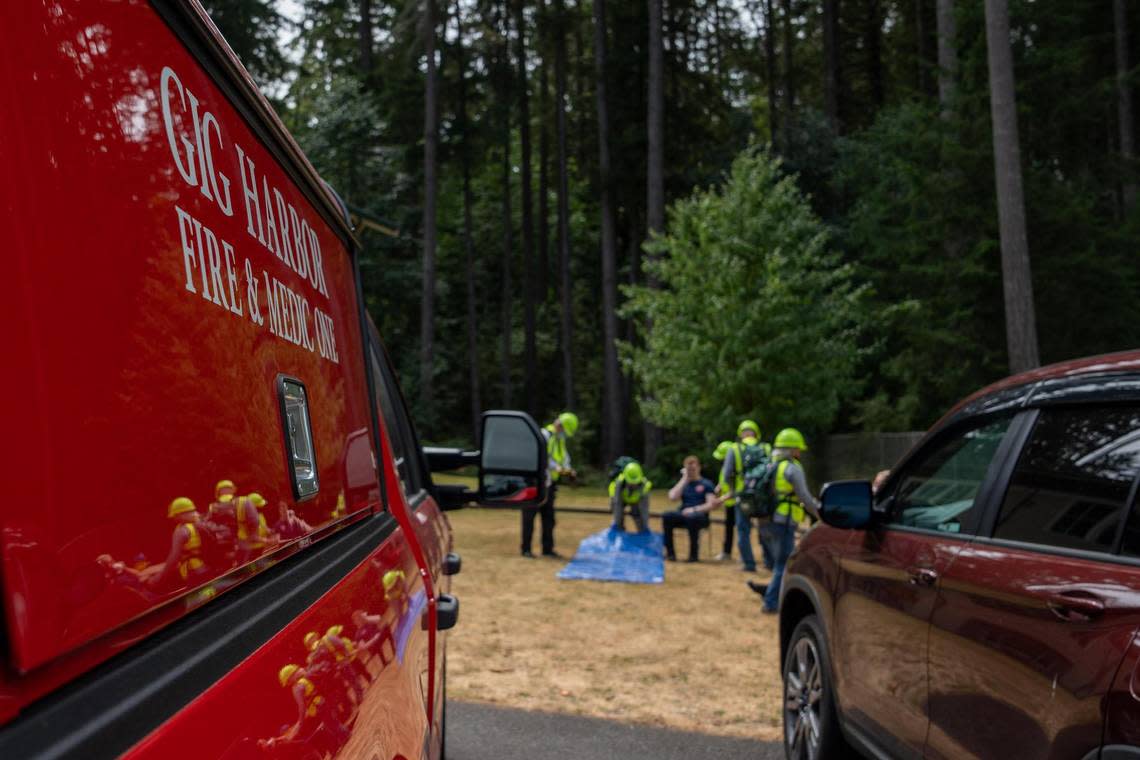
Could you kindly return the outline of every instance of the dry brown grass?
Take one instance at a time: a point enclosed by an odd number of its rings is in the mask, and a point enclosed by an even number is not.
[[[780,737],[780,685],[776,618],[760,615],[760,599],[745,587],[746,575],[734,564],[709,561],[707,538],[702,537],[701,564],[668,563],[663,586],[557,580],[562,561],[519,558],[519,515],[513,511],[470,509],[450,513],[456,549],[463,556],[463,572],[454,579],[453,591],[463,603],[460,622],[448,640],[448,690],[450,698],[613,719],[730,736],[770,739]],[[569,558],[582,538],[608,525],[605,516],[558,513],[556,547]],[[679,555],[687,552],[688,534],[677,532]],[[722,527],[714,525],[714,545],[720,545]]]

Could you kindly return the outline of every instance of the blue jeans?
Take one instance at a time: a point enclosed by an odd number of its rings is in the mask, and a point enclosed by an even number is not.
[[[755,570],[756,566],[755,560],[751,545],[751,519],[742,505],[737,504],[735,511],[735,521],[737,532],[737,542],[744,567],[749,570]]]
[[[774,527],[770,520],[766,519],[761,521],[757,528],[757,536],[762,552],[762,561],[765,568],[771,571],[774,567],[774,546],[777,541],[776,534],[773,529]]]
[[[784,524],[772,524],[771,528],[772,546],[774,554],[774,564],[773,575],[764,598],[764,609],[772,612],[778,608],[781,586],[786,564],[795,546],[795,524],[790,521]]]

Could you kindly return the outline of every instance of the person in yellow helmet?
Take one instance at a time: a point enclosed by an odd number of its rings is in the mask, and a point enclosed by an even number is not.
[[[777,498],[777,505],[772,519],[773,577],[767,585],[748,581],[749,588],[764,596],[763,613],[773,614],[778,611],[780,589],[786,564],[795,546],[795,534],[798,524],[809,514],[814,520],[819,518],[819,502],[809,490],[800,457],[807,448],[803,435],[796,428],[785,428],[778,433],[774,441],[773,457],[777,468],[773,485]]]
[[[730,445],[726,453],[720,479],[727,489],[718,499],[718,505],[736,501],[737,493],[743,489],[748,460],[758,456],[767,460],[771,450],[768,445],[760,441],[761,433],[759,424],[750,419],[745,419],[738,425],[737,434],[738,440]],[[756,564],[751,542],[751,518],[744,509],[739,507],[735,509],[735,524],[737,535],[737,545],[739,549],[742,563],[742,569],[746,572],[755,572]],[[765,553],[765,561],[766,567],[768,558]]]
[[[255,558],[264,552],[269,540],[269,529],[263,511],[267,501],[257,492],[235,498],[235,517],[237,534],[238,560],[240,564]]]
[[[528,507],[521,510],[522,523],[520,553],[523,558],[534,558],[532,548],[535,517],[541,516],[541,552],[544,557],[562,558],[554,549],[555,501],[559,481],[575,478],[577,472],[573,469],[567,443],[568,439],[574,436],[579,426],[579,419],[575,413],[564,411],[541,430],[546,442],[548,461],[546,481],[547,495],[543,503],[535,507]]]
[[[176,523],[172,533],[171,546],[161,573],[154,578],[152,585],[162,588],[169,583],[174,583],[180,586],[194,586],[208,579],[212,574],[204,558],[203,536],[208,533],[201,523],[201,516],[192,500],[186,497],[178,497],[170,503],[167,510],[167,517]]]
[[[619,475],[609,485],[608,490],[613,518],[612,528],[624,532],[624,516],[627,509],[632,512],[638,532],[647,532],[649,515],[649,493],[653,485],[645,476],[641,465],[635,461],[628,462]]]

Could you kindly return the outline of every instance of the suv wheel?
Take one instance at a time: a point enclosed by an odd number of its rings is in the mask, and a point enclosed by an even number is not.
[[[789,643],[783,669],[784,697],[783,719],[786,756],[794,760],[812,760],[843,756],[843,741],[835,709],[830,661],[826,648],[825,640],[816,617],[812,614],[800,621],[794,630]]]

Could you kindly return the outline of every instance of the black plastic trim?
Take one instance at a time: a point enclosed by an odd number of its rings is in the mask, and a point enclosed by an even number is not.
[[[382,513],[346,529],[216,599],[208,605],[94,669],[70,685],[34,704],[0,731],[0,758],[74,758],[78,760],[118,756],[154,730],[213,684],[219,681],[363,562],[393,533],[398,524],[392,516]]]
[[[1140,759],[1140,749],[1134,746],[1120,745],[1108,745],[1103,747],[1099,748],[1099,756],[1100,760],[1136,760]],[[1087,755],[1088,758],[1094,758],[1098,757],[1096,749]]]
[[[1040,409],[1029,409],[1018,414],[1013,421],[995,456],[996,470],[993,481],[988,483],[989,490],[984,493],[986,500],[976,535],[982,537],[991,537],[1012,476],[1024,448],[1031,436],[1040,414]]]

